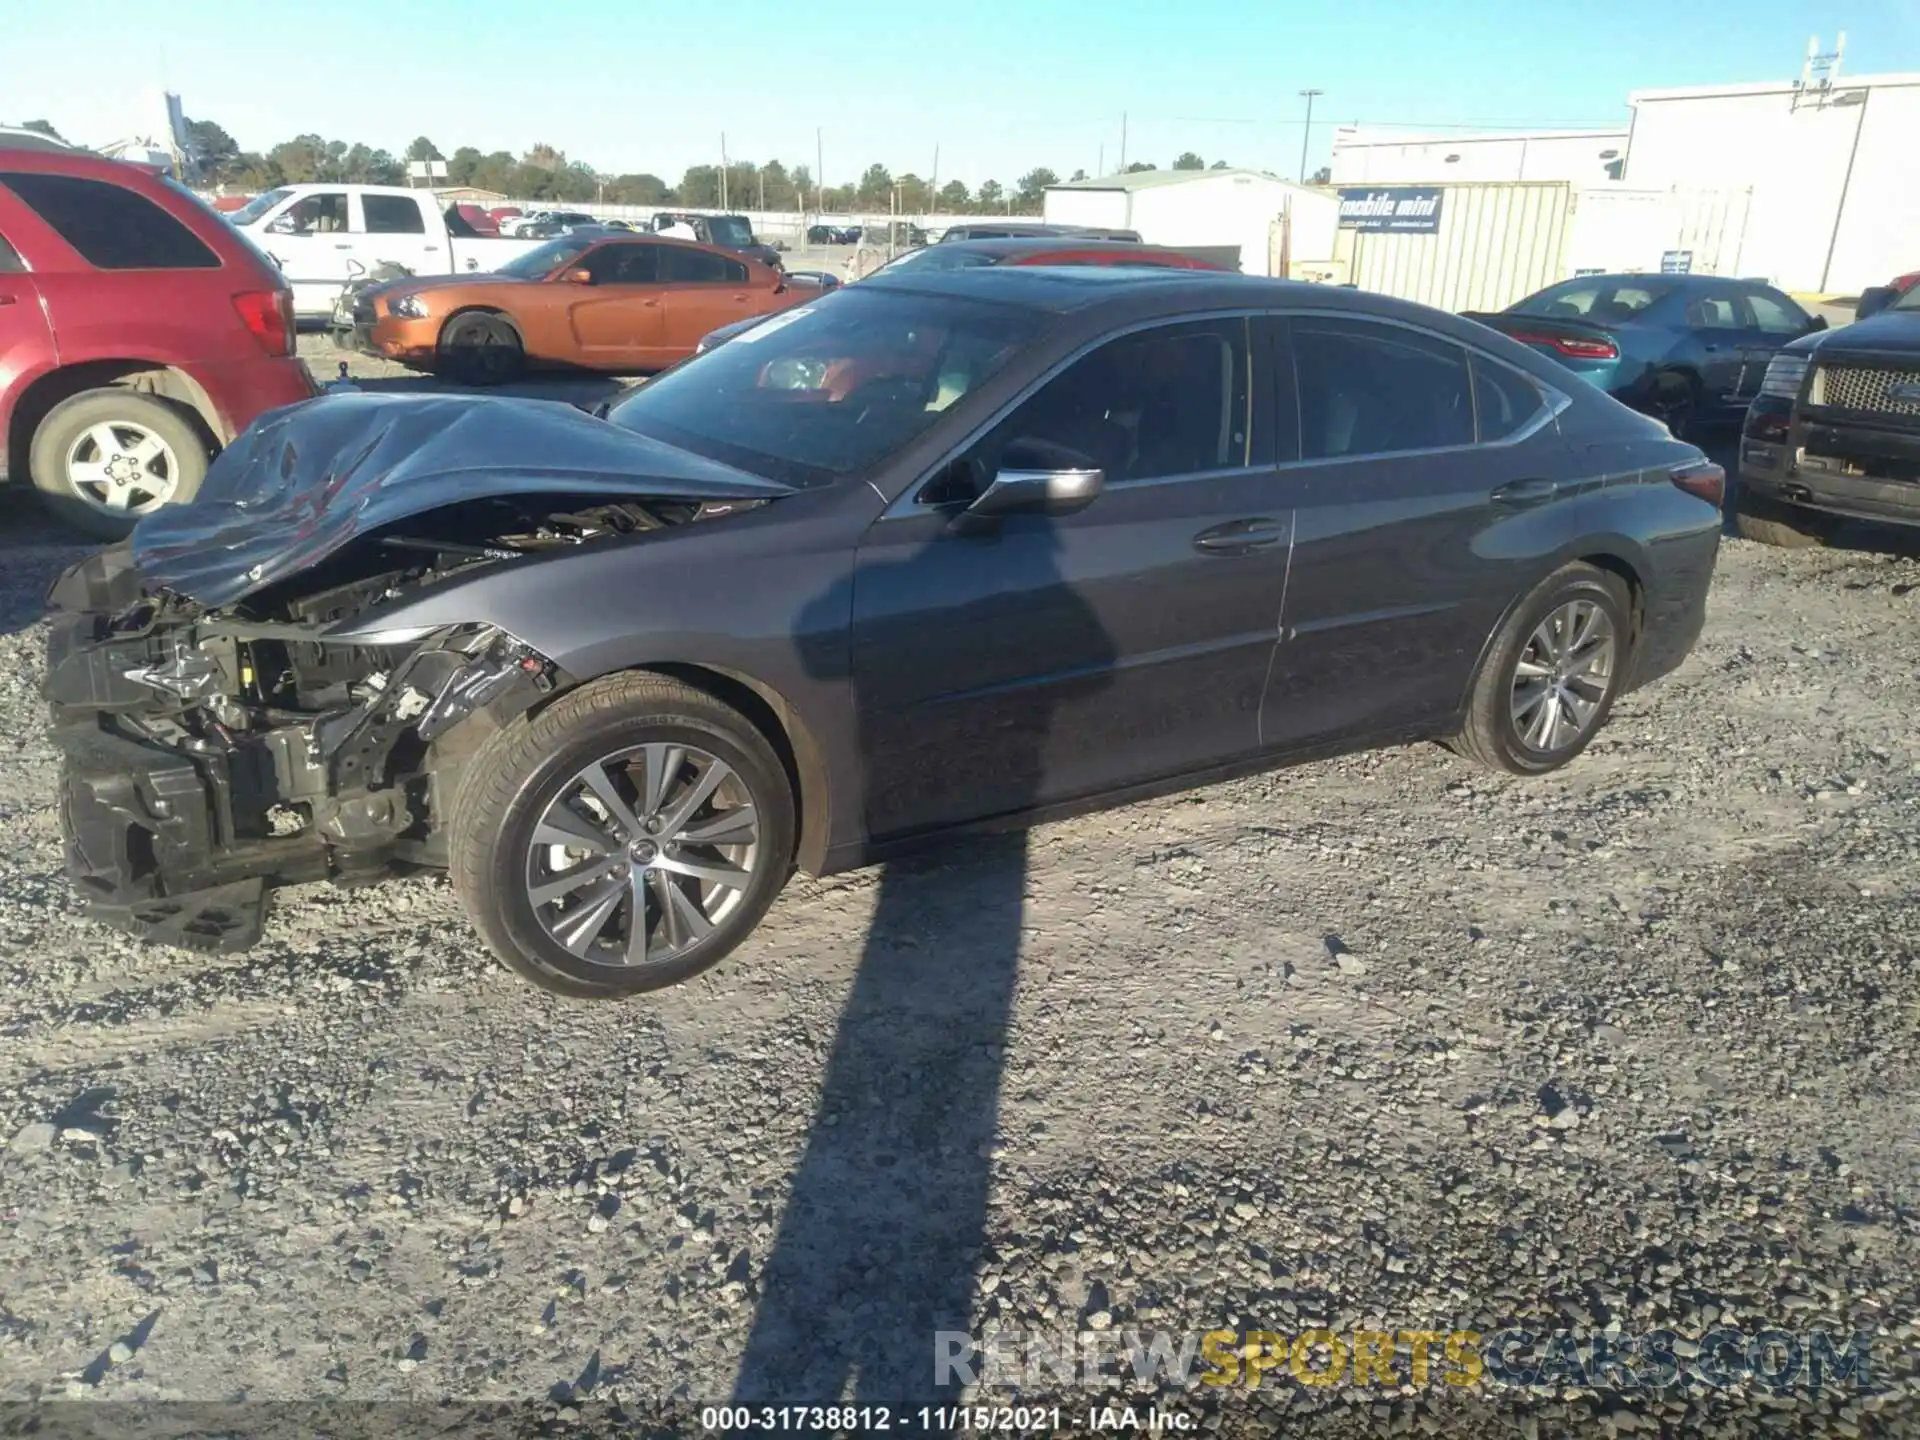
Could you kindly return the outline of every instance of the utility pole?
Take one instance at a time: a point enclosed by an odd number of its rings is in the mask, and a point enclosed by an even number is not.
[[[816,127],[816,167],[814,177],[817,202],[820,207],[824,207],[824,176],[822,143],[820,127]]]
[[[1098,156],[1096,168],[1094,174],[1095,178],[1101,178],[1104,174],[1104,142],[1102,142],[1098,149]]]
[[[936,143],[933,159],[932,175],[927,188],[925,211],[930,214],[937,202],[938,188],[938,177],[940,146]]]
[[[722,211],[728,210],[728,160],[725,134],[721,131],[720,140],[720,150],[721,162],[719,178],[719,204]]]
[[[1127,164],[1127,114],[1123,111],[1120,145],[1119,171],[1125,172]]]
[[[1306,100],[1306,114],[1303,134],[1299,176],[1299,181],[1303,186],[1307,181],[1307,167],[1314,98],[1321,95],[1325,92],[1318,89],[1306,89],[1299,92],[1300,96]]]

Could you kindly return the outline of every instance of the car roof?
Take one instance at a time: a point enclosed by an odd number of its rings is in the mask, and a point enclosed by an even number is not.
[[[977,298],[1057,313],[1067,313],[1127,299],[1151,311],[1163,303],[1169,308],[1217,308],[1241,305],[1264,306],[1298,299],[1303,293],[1318,297],[1350,293],[1330,287],[1225,272],[1098,265],[1024,266],[995,265],[952,270],[877,271],[860,286]],[[951,242],[992,246],[1016,242]]]
[[[81,178],[100,179],[124,183],[132,176],[150,182],[163,173],[157,166],[109,158],[74,148],[54,149],[16,147],[0,144],[0,168],[14,171],[71,175]]]
[[[1576,283],[1659,285],[1674,288],[1724,283],[1766,283],[1737,281],[1736,277],[1698,274],[1687,272],[1678,273],[1658,272],[1617,272],[1573,277],[1544,288],[1549,290]]]
[[[1168,247],[1150,246],[1139,243],[1068,234],[985,238],[941,242],[940,251],[977,254],[1004,260],[1026,255],[1062,251],[1101,253],[1109,251],[1128,254],[1172,253]]]

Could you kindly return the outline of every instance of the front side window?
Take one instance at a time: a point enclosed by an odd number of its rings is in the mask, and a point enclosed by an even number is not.
[[[607,416],[614,423],[688,450],[792,485],[824,484],[873,467],[926,432],[960,399],[978,389],[1038,336],[1047,318],[1038,312],[966,299],[847,287],[751,327],[690,365],[667,372],[629,394]]]
[[[660,247],[647,244],[612,244],[599,247],[586,256],[582,262],[592,275],[596,285],[636,285],[654,283],[656,276],[656,259]]]
[[[1304,460],[1333,459],[1470,445],[1475,441],[1474,406],[1466,351],[1457,344],[1402,327],[1358,320],[1300,317],[1292,325]]]
[[[364,195],[362,203],[367,233],[402,234],[425,234],[425,225],[420,205],[408,196]]]
[[[727,247],[746,247],[756,243],[749,223],[738,216],[714,217],[710,222],[710,229],[714,242]]]
[[[1168,326],[1110,341],[1077,361],[1021,404],[996,432],[1000,445],[1033,441],[1082,455],[1103,471],[1110,483],[1184,476],[1246,467],[1249,455],[1250,409],[1247,321],[1237,318]],[[998,467],[998,455],[982,455],[978,472],[991,475]]]
[[[1744,318],[1735,299],[1727,295],[1701,295],[1690,298],[1686,307],[1686,323],[1689,328],[1700,330],[1731,330],[1745,328]]]
[[[91,266],[103,270],[219,269],[220,258],[185,224],[153,201],[123,186],[103,181],[47,173],[0,173],[0,179]]]

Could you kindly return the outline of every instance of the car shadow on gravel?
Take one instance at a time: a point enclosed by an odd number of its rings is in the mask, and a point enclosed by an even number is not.
[[[46,591],[60,574],[101,544],[46,517],[36,506],[17,498],[0,517],[0,636],[28,629],[44,616]]]
[[[732,1395],[736,1404],[893,1406],[895,1414],[960,1399],[935,1371],[938,1337],[970,1335],[997,1137],[1004,1057],[1018,972],[1029,849],[1025,830],[975,836],[886,867],[849,998],[838,1022],[811,1128],[771,1250]],[[859,608],[851,576],[801,613],[793,629],[804,666],[819,680],[847,680],[849,620],[886,693],[871,713],[856,699],[866,765],[867,814],[894,817],[949,813],[967,794],[989,794],[1001,813],[1025,808],[1045,795],[1052,758],[1088,736],[1054,729],[1069,706],[1084,721],[1106,681],[1113,645],[1097,618],[1058,574],[1056,534],[1044,520],[1028,516],[979,543],[936,532],[913,560],[858,564]],[[940,614],[937,635],[920,605],[929,582],[926,564],[950,581],[958,568],[998,566],[1030,592],[1049,640],[1010,663],[997,649],[1006,643],[961,600]],[[968,681],[1009,664],[1032,664],[1042,672],[988,703],[966,703]],[[888,598],[908,597],[900,614],[888,613]]]

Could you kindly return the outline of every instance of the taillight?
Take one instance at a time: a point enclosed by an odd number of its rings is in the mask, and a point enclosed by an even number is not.
[[[233,306],[246,327],[269,355],[292,356],[295,352],[296,335],[291,290],[283,289],[241,292],[233,297]]]
[[[1569,358],[1609,360],[1619,358],[1620,352],[1616,343],[1606,339],[1590,339],[1535,332],[1509,331],[1510,337],[1522,343],[1544,345]]]
[[[1725,494],[1725,471],[1720,465],[1702,459],[1674,469],[1670,478],[1677,487],[1706,501],[1718,509],[1722,506]]]

